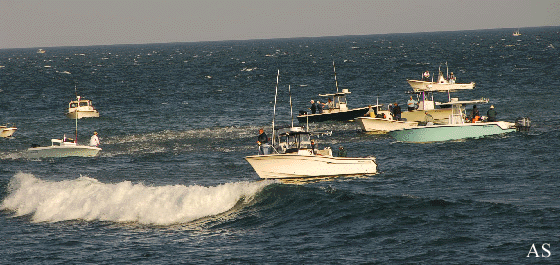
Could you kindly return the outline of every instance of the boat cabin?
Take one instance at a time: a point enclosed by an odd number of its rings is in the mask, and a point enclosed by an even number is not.
[[[91,100],[82,100],[78,95],[77,100],[69,102],[69,112],[76,111],[74,110],[78,108],[81,110],[85,109],[92,110],[94,109]]]
[[[276,140],[276,152],[283,154],[288,154],[311,155],[317,154],[324,155],[328,155],[332,156],[332,151],[329,147],[322,150],[318,150],[318,147],[314,140],[311,139],[313,133],[305,131],[303,127],[290,127],[289,129],[279,133]]]
[[[327,98],[332,100],[332,106],[329,106],[329,111],[333,112],[331,111],[334,109],[340,111],[348,111],[348,109],[346,95],[352,93],[347,89],[342,89],[342,92],[338,92],[333,94],[319,94],[319,96],[323,97],[327,97]]]

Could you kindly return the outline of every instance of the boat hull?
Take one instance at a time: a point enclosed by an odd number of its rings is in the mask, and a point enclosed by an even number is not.
[[[471,138],[479,138],[487,136],[509,133],[515,131],[515,124],[501,121],[499,122],[473,123],[441,125],[425,126],[392,131],[388,134],[400,142],[411,142],[415,143],[447,141]]]
[[[99,117],[99,112],[96,110],[92,110],[94,111],[81,111],[75,112],[77,111],[72,112],[68,112],[65,114],[67,118],[73,119],[90,118],[94,118]]]
[[[406,80],[415,92],[424,91],[428,92],[431,91],[433,92],[440,91],[466,90],[473,89],[476,83],[458,84],[460,83],[439,83],[426,81],[416,80]]]
[[[367,132],[386,133],[392,131],[406,128],[410,128],[418,126],[418,122],[400,121],[393,120],[389,119],[376,118],[366,117],[361,117],[356,119],[357,124],[358,123],[362,130]]]
[[[11,127],[7,128],[3,126],[0,126],[0,137],[4,137],[5,138],[10,137],[14,134],[17,129],[18,128]]]
[[[377,165],[374,157],[363,158],[352,158],[314,155],[284,154],[274,154],[272,155],[258,155],[245,157],[260,177],[266,179],[279,179],[296,178],[317,177],[332,176],[355,175],[372,175],[377,173]]]
[[[315,114],[301,115],[297,116],[299,123],[315,122],[334,121],[348,121],[353,120],[358,117],[364,116],[368,111],[370,107],[364,107],[362,108],[357,108],[346,111],[336,111],[330,112],[327,110],[320,114]]]
[[[79,157],[93,157],[97,155],[101,148],[93,146],[83,146],[79,145],[77,146],[57,146],[37,147],[33,147],[28,149],[26,155],[27,158],[36,158],[59,157],[70,157],[74,156]]]

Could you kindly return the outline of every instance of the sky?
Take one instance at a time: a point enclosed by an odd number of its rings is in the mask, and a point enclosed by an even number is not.
[[[503,28],[516,28],[547,26],[560,26],[560,0],[361,0],[202,0],[63,0],[0,0],[0,49],[13,48],[40,48],[64,46],[79,46],[212,41],[355,35],[469,30]]]

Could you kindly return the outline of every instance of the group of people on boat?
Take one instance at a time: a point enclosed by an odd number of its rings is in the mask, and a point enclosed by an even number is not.
[[[471,113],[468,117],[468,120],[473,123],[479,121],[481,121],[482,117],[479,110],[476,105],[473,105],[473,110],[472,108]],[[491,105],[489,109],[486,114],[487,114],[487,122],[494,122],[498,120],[496,120],[497,112],[494,107],[494,105]]]
[[[427,69],[422,75],[422,81],[430,82],[430,76],[431,76],[429,71]],[[452,71],[446,79],[449,83],[454,84],[456,80],[456,77],[455,77],[453,72]],[[440,71],[440,75],[442,74]]]
[[[316,102],[313,100],[310,101],[311,105],[309,109],[311,112],[311,114],[321,114],[325,111],[328,111],[334,109],[334,103],[331,98],[328,98],[327,103],[321,103],[318,99]]]

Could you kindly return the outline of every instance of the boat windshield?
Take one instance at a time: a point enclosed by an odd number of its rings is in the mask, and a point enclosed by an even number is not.
[[[307,149],[311,148],[310,134],[303,134],[299,133],[297,134],[283,134],[279,136],[280,149],[281,151],[285,151],[286,153],[295,152],[300,149]]]
[[[70,106],[70,108],[75,108],[79,105],[76,103],[71,103]]]
[[[87,106],[89,105],[87,101],[83,101],[85,102],[80,102],[80,106],[82,107]]]

